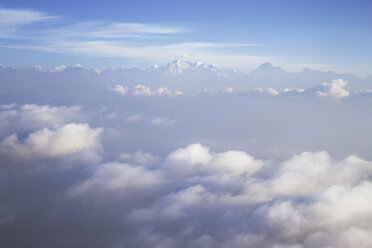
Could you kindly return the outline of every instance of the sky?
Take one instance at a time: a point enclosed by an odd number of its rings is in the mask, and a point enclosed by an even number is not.
[[[0,2],[0,63],[5,66],[28,67],[39,65],[50,67],[62,64],[72,65],[78,63],[91,68],[122,67],[147,67],[153,64],[164,64],[176,58],[182,58],[193,61],[199,60],[225,68],[233,68],[249,71],[266,61],[294,71],[309,67],[315,69],[348,72],[361,76],[365,76],[372,73],[370,69],[372,49],[370,45],[372,41],[370,29],[372,18],[370,14],[372,3],[368,1],[199,1],[99,1],[94,3],[90,1],[25,1],[13,0]]]
[[[0,1],[0,247],[29,248],[82,248],[242,248],[251,247],[274,248],[312,248],[317,247],[372,248],[372,130],[371,1],[119,1],[60,1]]]

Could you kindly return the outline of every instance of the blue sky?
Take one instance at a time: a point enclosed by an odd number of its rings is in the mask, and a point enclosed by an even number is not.
[[[0,2],[0,63],[5,65],[25,67],[39,64],[47,67],[62,64],[71,64],[80,63],[88,67],[148,66],[155,63],[161,64],[176,58],[184,58],[190,60],[202,60],[225,68],[252,69],[266,60],[290,70],[299,70],[304,67],[325,70],[329,69],[341,72],[351,72],[362,76],[372,73],[370,67],[372,60],[372,35],[370,31],[372,20],[370,13],[372,9],[372,1],[216,1],[96,1],[78,1],[12,0]]]

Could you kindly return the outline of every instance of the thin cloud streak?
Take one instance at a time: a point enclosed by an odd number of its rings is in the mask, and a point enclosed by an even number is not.
[[[59,38],[67,39],[65,37],[77,39],[85,38],[98,39],[110,39],[133,38],[159,38],[163,35],[187,33],[192,31],[184,27],[165,25],[154,23],[121,23],[102,21],[94,21],[90,22],[84,22],[66,26],[59,27],[54,29],[43,30],[39,33],[40,35],[50,37],[54,39],[61,39]]]
[[[56,16],[51,16],[41,12],[33,10],[27,9],[14,9],[0,8],[0,27],[8,26],[6,27],[24,25],[36,22],[44,21],[56,18]]]
[[[237,67],[235,65],[254,66],[265,61],[270,60],[270,57],[262,56],[256,56],[236,54],[226,53],[216,53],[214,49],[241,47],[255,46],[255,44],[225,43],[217,44],[219,43],[195,42],[180,43],[152,46],[134,46],[125,42],[111,41],[58,41],[40,45],[2,45],[0,47],[32,50],[46,52],[50,52],[90,57],[102,57],[123,58],[142,59],[153,62],[159,63],[164,63],[176,58],[180,58],[184,57],[190,60],[201,60],[210,63],[216,64],[223,67]]]
[[[0,38],[15,38],[19,36],[16,34],[19,27],[25,25],[49,20],[57,18],[57,16],[52,16],[45,13],[29,9],[16,9],[0,8]]]
[[[4,37],[18,39],[17,44],[13,43],[4,43],[0,47],[5,48],[12,48],[81,56],[90,57],[98,57],[140,59],[157,63],[163,63],[175,58],[186,57],[193,60],[203,60],[214,65],[217,61],[220,66],[233,67],[234,64],[245,64],[256,65],[270,59],[271,58],[260,56],[255,56],[232,53],[230,49],[254,47],[259,46],[262,44],[250,43],[241,43],[235,42],[219,43],[198,41],[165,43],[164,37],[177,36],[195,31],[183,26],[171,25],[165,25],[157,23],[126,23],[102,21],[79,22],[71,25],[63,24],[58,24],[53,29],[49,28],[45,29],[25,30],[18,28],[19,26],[35,22],[40,22],[56,18],[45,13],[32,10],[22,10],[0,9],[0,37]],[[139,40],[141,40],[141,45],[137,45]],[[34,41],[31,45],[29,41]]]

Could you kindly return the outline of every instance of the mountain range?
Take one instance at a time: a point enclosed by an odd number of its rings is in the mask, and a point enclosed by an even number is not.
[[[280,67],[275,67],[269,62],[264,63],[254,70],[248,73],[234,70],[223,70],[214,65],[210,65],[199,61],[194,62],[179,60],[174,60],[162,66],[155,65],[147,69],[135,68],[108,68],[104,70],[92,69],[85,68],[78,64],[74,66],[66,66],[62,65],[54,68],[47,69],[40,66],[33,68],[15,68],[0,66],[0,79],[2,83],[11,81],[16,84],[19,81],[39,82],[42,81],[55,82],[62,85],[79,83],[87,87],[95,87],[102,84],[112,86],[116,84],[131,86],[139,84],[144,84],[153,87],[163,87],[176,88],[188,92],[197,92],[201,90],[207,89],[211,91],[217,91],[230,87],[241,90],[251,90],[258,87],[263,88],[269,87],[281,90],[288,88],[309,88],[336,79],[342,79],[348,82],[346,88],[352,90],[366,90],[372,88],[372,75],[365,78],[359,78],[351,74],[342,74],[329,71],[325,72],[306,68],[299,72],[289,72]]]

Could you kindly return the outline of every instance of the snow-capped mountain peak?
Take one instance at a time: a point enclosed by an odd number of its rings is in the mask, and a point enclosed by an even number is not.
[[[154,66],[150,69],[154,70],[158,70],[163,72],[166,73],[179,75],[183,75],[188,72],[197,72],[212,73],[217,75],[220,76],[224,75],[223,71],[218,68],[215,66],[206,64],[201,61],[186,61],[177,59],[168,63],[164,66],[156,67]]]

